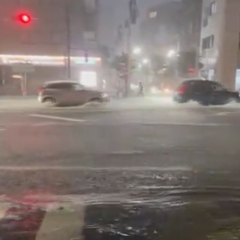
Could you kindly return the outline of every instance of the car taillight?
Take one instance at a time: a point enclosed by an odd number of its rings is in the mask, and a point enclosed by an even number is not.
[[[41,94],[43,92],[44,88],[42,87],[38,89],[38,94]]]
[[[180,94],[184,94],[185,93],[187,89],[187,85],[182,85],[178,90],[179,95]]]

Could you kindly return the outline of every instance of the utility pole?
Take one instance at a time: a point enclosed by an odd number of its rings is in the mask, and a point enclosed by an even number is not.
[[[130,20],[129,22],[127,19],[126,24],[128,28],[127,39],[127,54],[128,52],[127,57],[127,73],[125,82],[126,86],[124,87],[126,87],[125,92],[126,90],[126,98],[129,94],[129,86],[131,78],[131,67],[132,59],[131,48],[132,50],[131,43],[131,36],[132,34],[131,29],[131,25]]]
[[[127,65],[127,74],[125,82],[126,86],[126,96],[128,96],[129,92],[129,85],[131,80],[132,54],[132,49],[131,42],[132,32],[131,25],[134,24],[132,25],[136,24],[137,20],[139,14],[137,4],[137,0],[129,0],[129,19],[127,20],[126,21],[125,25],[128,30],[127,37],[127,54],[128,58]]]
[[[70,12],[70,5],[69,0],[68,0],[66,4],[66,35],[66,55],[67,53],[66,60],[66,66],[67,74],[68,79],[71,79],[71,31]]]

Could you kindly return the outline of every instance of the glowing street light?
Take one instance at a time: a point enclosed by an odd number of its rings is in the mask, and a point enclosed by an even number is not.
[[[147,64],[149,63],[149,59],[145,58],[142,60],[142,63],[146,65]]]
[[[176,51],[174,50],[169,50],[167,54],[168,59],[169,58],[173,58],[172,57],[176,56]]]
[[[143,50],[139,47],[135,47],[133,50],[133,54],[139,55],[142,51]]]

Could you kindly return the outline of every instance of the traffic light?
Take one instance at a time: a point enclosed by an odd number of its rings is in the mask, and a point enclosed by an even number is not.
[[[19,15],[18,13],[17,19],[19,22],[20,23],[26,25],[30,24],[32,20],[31,16],[29,14],[25,13],[20,13]]]

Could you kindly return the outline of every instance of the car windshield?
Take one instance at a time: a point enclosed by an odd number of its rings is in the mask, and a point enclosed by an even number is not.
[[[161,240],[231,240],[240,239],[240,136],[240,54],[239,50],[240,16],[240,1],[196,0],[0,0],[0,224],[0,240]]]

